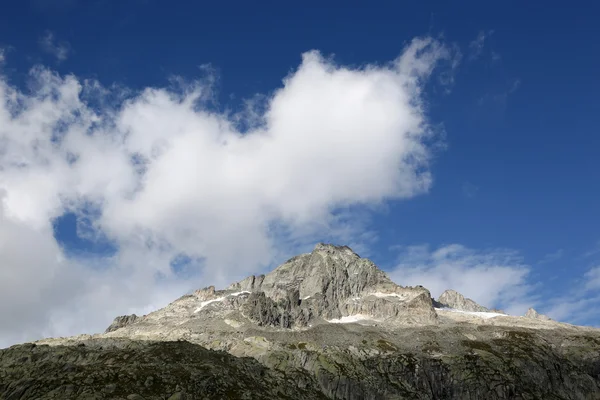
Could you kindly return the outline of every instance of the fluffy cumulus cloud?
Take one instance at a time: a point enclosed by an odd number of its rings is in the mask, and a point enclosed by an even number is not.
[[[433,297],[437,298],[442,292],[448,289],[455,290],[483,305],[492,308],[501,308],[510,314],[521,315],[534,303],[531,293],[533,288],[528,284],[527,279],[530,269],[515,252],[507,250],[499,250],[477,251],[461,245],[453,244],[432,250],[426,245],[402,247],[398,265],[389,273],[390,277],[400,284],[413,286],[422,285],[429,289]]]
[[[198,81],[184,85],[181,90],[149,88],[135,94],[103,88],[96,82],[82,81],[73,76],[61,76],[40,66],[31,71],[30,91],[24,93],[0,78],[0,318],[11,323],[0,325],[0,346],[45,335],[62,335],[101,330],[117,313],[144,312],[169,302],[192,288],[214,282],[223,284],[270,265],[282,255],[276,250],[317,236],[344,235],[354,232],[343,209],[377,205],[386,200],[409,198],[427,191],[432,183],[429,167],[431,134],[423,105],[423,88],[435,67],[452,56],[445,46],[430,38],[414,39],[396,60],[386,65],[351,68],[337,65],[314,51],[303,54],[301,65],[284,79],[282,87],[266,99],[264,111],[243,116],[215,112],[205,104],[213,88]],[[52,222],[69,211],[85,218],[87,239],[102,238],[114,244],[115,252],[104,256],[68,255],[56,240]],[[173,260],[186,260],[185,268],[174,268]],[[240,118],[248,129],[238,129]]]

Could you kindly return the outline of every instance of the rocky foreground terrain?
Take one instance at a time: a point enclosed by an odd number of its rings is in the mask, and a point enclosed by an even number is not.
[[[209,287],[181,297],[166,307],[146,315],[117,317],[104,333],[66,338],[53,338],[0,350],[0,399],[323,399],[600,399],[600,330],[559,323],[530,309],[525,316],[509,316],[498,310],[490,310],[450,289],[434,300],[426,288],[398,286],[369,260],[361,258],[349,248],[318,244],[312,253],[294,257],[267,275],[252,276],[221,290]]]

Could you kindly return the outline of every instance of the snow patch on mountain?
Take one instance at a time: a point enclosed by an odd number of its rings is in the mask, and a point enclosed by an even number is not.
[[[391,293],[375,292],[368,295],[370,295],[381,298],[390,297],[397,297],[403,299],[407,298],[407,294]]]
[[[492,318],[500,316],[507,316],[506,314],[491,312],[479,312],[467,311],[451,308],[447,308],[443,307],[445,308],[435,308],[436,311],[441,311],[452,312],[470,315],[477,316],[486,319]]]
[[[199,306],[194,312],[194,313],[198,313],[200,311],[205,307],[211,303],[220,302],[224,300],[228,297],[232,297],[251,293],[248,291],[240,291],[242,292],[237,292],[224,296],[213,299],[208,300],[201,302]]]
[[[332,323],[342,323],[340,324],[358,322],[364,320],[372,320],[372,317],[371,317],[367,315],[355,314],[357,315],[345,316],[339,319],[335,319],[327,320],[327,322]]]

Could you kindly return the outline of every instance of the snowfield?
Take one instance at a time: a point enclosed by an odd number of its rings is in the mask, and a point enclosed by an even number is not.
[[[435,308],[436,311],[442,311],[459,313],[471,315],[480,317],[486,319],[492,318],[500,316],[509,316],[506,314],[491,312],[472,312],[466,311],[450,308]]]
[[[406,294],[390,293],[375,292],[373,293],[368,294],[377,297],[391,297],[406,298],[407,296]]]
[[[370,316],[358,314],[357,315],[347,316],[337,319],[327,320],[327,322],[332,323],[352,323],[364,320],[373,320]]]

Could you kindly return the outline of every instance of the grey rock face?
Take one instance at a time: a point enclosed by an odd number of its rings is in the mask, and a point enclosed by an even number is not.
[[[230,286],[231,290],[263,291],[270,297],[276,300],[287,295],[287,291],[291,289],[298,289],[301,299],[321,293],[332,300],[360,294],[366,288],[381,285],[397,286],[379,269],[369,260],[361,258],[348,247],[322,244],[316,246],[313,252],[294,257],[265,276],[266,275],[252,276]]]
[[[116,330],[134,323],[135,322],[139,319],[141,318],[136,315],[137,314],[130,314],[132,315],[119,316],[114,319],[112,323],[105,331],[105,333],[111,332]]]
[[[318,317],[326,320],[361,314],[375,319],[402,318],[405,322],[416,321],[433,321],[436,317],[429,291],[422,287],[411,288],[401,287],[390,280],[388,276],[369,260],[361,258],[348,247],[323,244],[318,244],[310,254],[304,254],[293,258],[266,275],[252,276],[230,286],[227,290],[238,291],[245,291],[264,294],[251,296],[244,308],[245,315],[263,325],[282,327],[305,326],[313,319]]]
[[[525,315],[526,318],[534,319],[544,321],[552,321],[552,319],[546,315],[540,314],[534,309],[533,308],[529,308]]]
[[[275,301],[269,297],[263,292],[252,292],[242,307],[244,314],[250,319],[254,321],[260,326],[269,326],[288,329],[298,326],[301,327],[306,326],[312,317],[312,310],[307,307],[302,307],[299,297],[298,291],[288,291],[288,297]]]
[[[438,299],[437,302],[442,306],[464,311],[475,312],[490,312],[491,310],[478,304],[474,301],[468,298],[466,298],[461,294],[455,291],[450,289],[442,293]]]

